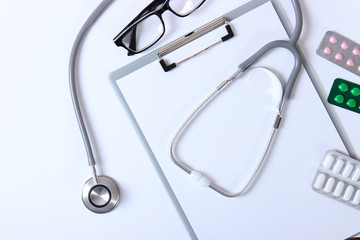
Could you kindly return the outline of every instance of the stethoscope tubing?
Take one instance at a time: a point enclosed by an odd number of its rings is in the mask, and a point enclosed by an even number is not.
[[[227,197],[233,197],[242,195],[246,192],[255,180],[263,165],[270,148],[274,141],[282,117],[282,113],[288,99],[289,99],[295,83],[301,69],[302,64],[301,55],[296,45],[301,33],[303,22],[301,9],[298,0],[292,0],[293,7],[294,7],[296,22],[295,28],[288,41],[280,40],[273,41],[266,44],[246,60],[238,66],[238,70],[227,80],[223,81],[214,92],[209,95],[191,114],[184,122],[176,133],[174,138],[172,139],[169,150],[172,161],[190,175],[194,170],[192,169],[184,163],[178,160],[175,155],[175,146],[182,134],[192,121],[201,111],[204,108],[224,89],[234,80],[240,76],[243,73],[253,64],[266,54],[266,53],[275,48],[285,48],[293,54],[294,60],[294,66],[286,84],[281,101],[279,105],[278,114],[275,120],[274,125],[266,146],[258,163],[254,171],[249,179],[243,187],[236,193],[230,193],[218,185],[209,181],[209,187],[219,193]]]
[[[103,0],[100,4],[92,13],[88,18],[80,30],[75,40],[71,51],[69,65],[69,79],[70,91],[72,99],[73,106],[85,147],[88,158],[88,163],[90,167],[96,165],[95,157],[94,156],[92,147],[86,125],[84,120],[82,111],[80,106],[79,99],[76,87],[76,63],[79,50],[82,42],[86,34],[92,25],[95,21],[102,13],[111,2],[113,0]]]

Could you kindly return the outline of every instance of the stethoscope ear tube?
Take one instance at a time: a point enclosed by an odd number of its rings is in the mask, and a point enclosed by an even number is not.
[[[295,28],[293,32],[290,37],[290,39],[286,41],[282,40],[274,41],[268,43],[242,63],[239,66],[240,71],[242,72],[246,71],[249,67],[257,61],[269,51],[275,48],[285,48],[293,54],[294,58],[294,66],[286,84],[283,97],[285,100],[289,99],[294,85],[297,78],[299,74],[302,64],[301,56],[299,51],[296,45],[301,33],[302,28],[303,24],[303,20],[301,8],[298,0],[292,0],[292,2],[294,9],[296,21]]]
[[[182,169],[200,181],[207,183],[209,187],[223,195],[229,197],[233,197],[241,195],[245,193],[253,182],[260,171],[269,150],[274,140],[282,118],[282,112],[290,96],[296,80],[299,74],[302,64],[300,53],[296,45],[302,29],[303,22],[301,9],[298,0],[291,0],[294,8],[296,20],[296,25],[293,33],[288,41],[281,40],[273,41],[268,43],[260,49],[238,66],[238,70],[227,80],[223,81],[214,92],[207,97],[192,113],[185,121],[175,135],[170,145],[170,156],[173,162]],[[189,167],[176,158],[175,153],[175,146],[184,131],[200,111],[209,104],[216,95],[225,88],[235,79],[268,52],[275,48],[285,48],[293,54],[295,60],[294,62],[294,66],[286,84],[278,111],[278,114],[275,120],[272,131],[267,143],[266,147],[258,164],[251,176],[249,180],[239,192],[235,193],[230,193],[218,185],[210,182],[199,173]]]
[[[76,68],[76,62],[81,43],[90,27],[103,12],[112,0],[103,0],[100,4],[89,17],[80,30],[73,45],[70,57],[69,70],[69,79],[70,91],[73,105],[86,150],[88,158],[88,164],[91,168],[92,172],[92,177],[85,184],[82,191],[82,200],[85,206],[91,211],[95,213],[105,213],[110,211],[116,207],[120,198],[120,192],[116,182],[108,176],[98,176],[95,167],[96,163],[91,144],[80,106],[75,82],[76,78],[75,70]]]
[[[236,79],[240,77],[241,71],[238,69],[235,73],[231,75],[228,79],[219,84],[215,91],[212,92],[190,115],[184,122],[178,130],[175,135],[170,144],[169,150],[170,156],[173,162],[179,167],[190,175],[194,181],[199,183],[201,186],[208,187],[219,193],[224,196],[229,197],[234,197],[242,195],[247,192],[247,191],[255,181],[257,177],[263,166],[270,148],[275,139],[279,124],[281,120],[281,113],[284,107],[286,100],[282,99],[283,93],[282,89],[280,86],[279,97],[278,95],[279,102],[277,104],[280,102],[278,114],[274,121],[274,125],[270,133],[265,146],[263,152],[250,176],[247,180],[237,192],[231,192],[227,190],[223,187],[216,183],[211,181],[209,178],[204,175],[183,162],[176,154],[176,147],[181,138],[183,134],[186,130],[200,113],[202,111],[209,105],[214,98],[229,86]],[[278,81],[281,87],[280,81],[276,75],[268,69],[264,68],[254,68],[262,71]]]
[[[253,64],[257,61],[268,52],[273,49],[276,48],[284,48],[291,52],[293,54],[294,58],[294,66],[286,84],[283,97],[286,100],[290,98],[291,93],[293,89],[293,87],[298,76],[302,65],[301,56],[296,46],[296,42],[292,43],[290,41],[278,40],[279,41],[274,41],[267,44],[260,49],[254,54],[238,66],[240,72],[244,72]]]

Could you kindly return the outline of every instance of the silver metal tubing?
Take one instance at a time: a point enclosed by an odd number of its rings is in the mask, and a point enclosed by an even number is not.
[[[277,130],[276,128],[273,128],[270,136],[267,142],[266,147],[263,152],[261,156],[261,160],[258,163],[256,167],[248,181],[243,187],[241,190],[236,193],[231,193],[225,190],[217,184],[213,183],[210,184],[209,187],[224,196],[229,197],[235,197],[240,196],[247,192],[247,191],[255,181],[261,170],[264,164],[268,153],[274,140]]]
[[[201,112],[203,108],[207,105],[224,89],[235,79],[239,76],[240,72],[240,70],[238,70],[226,80],[221,83],[216,89],[196,108],[184,122],[178,130],[175,135],[170,144],[169,150],[170,156],[173,162],[182,169],[189,174],[191,173],[192,169],[185,164],[179,161],[176,157],[175,150],[175,146],[177,142],[185,130],[196,116]]]
[[[95,165],[91,165],[90,168],[91,166],[92,177],[93,175],[93,181],[96,183],[94,184],[98,184],[99,180],[98,182],[98,175],[97,174]]]
[[[169,150],[170,156],[173,162],[179,167],[189,174],[194,170],[188,166],[177,158],[175,152],[175,147],[178,141],[179,140],[186,129],[191,123],[194,119],[209,103],[231,83],[234,79],[238,78],[240,73],[242,72],[238,69],[235,73],[230,76],[227,80],[225,80],[217,86],[216,90],[211,93],[190,115],[184,122],[178,130],[175,135],[170,144]],[[223,189],[219,186],[213,183],[212,183],[208,186],[211,188],[226,196],[229,195],[233,195],[229,193],[228,193]]]
[[[249,180],[239,192],[235,193],[230,193],[214,183],[210,183],[209,187],[221,194],[228,197],[233,197],[241,195],[245,193],[253,183],[261,169],[265,161],[268,152],[273,142],[282,117],[282,112],[288,99],[289,99],[295,82],[299,74],[302,64],[300,53],[296,45],[301,32],[303,23],[301,9],[298,0],[292,0],[295,13],[296,21],[295,29],[288,41],[281,40],[273,41],[265,45],[249,58],[239,65],[238,70],[232,77],[236,78],[240,73],[244,72],[253,64],[268,52],[275,48],[285,48],[293,54],[294,58],[294,66],[286,84],[278,111],[279,111],[274,123],[272,131],[266,146],[256,167]],[[175,158],[174,150],[174,146],[177,140],[185,129],[187,128],[196,115],[224,88],[233,80],[226,80],[220,84],[216,90],[207,98],[199,106],[187,119],[176,134],[175,137],[171,143],[170,150],[170,154],[173,161],[180,167],[188,173],[189,173],[193,170]]]
[[[176,157],[175,151],[175,147],[180,138],[187,128],[198,114],[220,93],[233,82],[233,80],[237,79],[242,72],[239,68],[235,73],[231,75],[228,79],[219,84],[215,91],[214,91],[196,108],[184,122],[178,130],[175,135],[171,142],[169,150],[172,161],[179,167],[189,174],[194,170],[181,161]],[[216,183],[211,182],[209,187],[219,193],[227,197],[234,197],[239,196],[245,193],[249,188],[255,180],[263,165],[265,161],[268,152],[273,141],[278,128],[274,127],[268,140],[264,151],[261,156],[261,158],[256,167],[254,171],[248,181],[244,185],[241,190],[236,193],[231,193],[227,191]],[[286,100],[284,97],[282,101],[279,105],[279,110],[278,117],[281,117],[281,113],[285,104]]]
[[[203,108],[207,105],[219,94],[221,90],[217,89],[211,93],[189,116],[178,130],[175,135],[170,144],[169,153],[170,151],[170,156],[173,162],[179,167],[189,174],[191,173],[192,169],[177,159],[175,153],[175,146],[181,136],[186,128],[187,128],[194,118],[201,112]]]
[[[169,151],[170,156],[173,162],[179,167],[189,174],[191,173],[192,169],[185,164],[180,161],[176,158],[175,150],[175,146],[179,139],[182,135],[185,130],[196,116],[201,112],[203,108],[207,105],[223,90],[235,79],[241,74],[241,71],[238,69],[235,73],[231,75],[228,79],[224,81],[217,87],[215,91],[214,91],[197,107],[184,122],[178,130],[175,135],[170,144]]]

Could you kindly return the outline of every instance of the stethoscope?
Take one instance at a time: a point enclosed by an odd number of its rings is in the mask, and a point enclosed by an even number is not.
[[[295,11],[296,23],[295,28],[289,40],[286,41],[282,40],[273,41],[267,44],[238,66],[238,70],[229,78],[221,83],[190,115],[176,132],[174,137],[171,142],[169,150],[171,159],[176,165],[186,172],[191,175],[193,179],[202,185],[208,187],[221,194],[227,197],[232,197],[239,196],[245,193],[253,183],[261,169],[266,158],[267,154],[275,139],[275,134],[279,128],[282,117],[282,113],[287,102],[290,97],[294,84],[299,74],[302,65],[301,56],[296,45],[302,29],[302,24],[303,22],[301,9],[298,0],[291,0]],[[294,58],[294,66],[286,84],[281,101],[278,107],[278,113],[275,119],[271,133],[260,159],[254,170],[247,181],[238,192],[232,193],[222,187],[218,184],[213,182],[206,176],[186,164],[176,156],[176,146],[184,132],[188,128],[192,122],[201,111],[221,92],[243,73],[253,64],[268,52],[275,48],[285,48],[293,54]]]
[[[202,109],[211,102],[211,100],[228,86],[232,81],[236,79],[254,63],[269,51],[274,48],[282,47],[288,50],[294,55],[295,63],[285,88],[270,138],[260,161],[258,165],[248,181],[240,192],[234,194],[227,191],[218,185],[207,180],[208,186],[214,190],[225,196],[230,197],[241,195],[245,192],[253,182],[259,171],[269,149],[274,139],[276,131],[279,127],[284,107],[291,94],[295,81],[299,73],[301,66],[301,58],[296,45],[300,35],[302,27],[302,15],[300,6],[297,0],[292,0],[295,11],[296,21],[296,28],[288,41],[279,40],[268,43],[245,61],[239,65],[238,70],[228,79],[222,82],[213,93],[209,95],[187,119],[180,128],[173,139],[170,145],[170,155],[172,160],[183,170],[199,179],[205,179],[202,175],[185,164],[176,158],[175,153],[175,148],[176,144],[183,132]],[[118,205],[120,198],[120,191],[116,182],[110,177],[96,174],[96,163],[91,144],[80,106],[75,81],[76,77],[75,72],[76,59],[79,49],[81,43],[88,30],[109,4],[112,0],[103,0],[90,16],[80,30],[76,38],[71,52],[69,68],[69,80],[71,95],[76,116],[88,157],[88,165],[91,167],[92,177],[86,181],[82,191],[82,200],[85,206],[91,211],[97,213],[106,213],[112,210]]]
[[[86,181],[82,191],[82,200],[87,209],[95,213],[106,213],[114,209],[120,201],[120,191],[116,182],[110,177],[96,174],[96,163],[91,144],[80,106],[75,83],[76,76],[75,71],[76,59],[79,49],[81,43],[88,30],[105,9],[112,0],[103,0],[100,4],[89,17],[79,32],[73,45],[70,58],[69,71],[69,82],[73,105],[86,150],[88,158],[88,165],[91,167],[92,177]]]

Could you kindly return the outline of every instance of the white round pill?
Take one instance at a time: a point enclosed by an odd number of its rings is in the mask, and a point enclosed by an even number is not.
[[[345,178],[349,177],[354,167],[352,164],[346,164],[346,166],[342,173],[343,177],[347,177]]]
[[[321,173],[322,174],[319,174],[313,186],[315,189],[319,189],[322,188],[322,187],[324,183],[326,178],[325,174]]]
[[[331,168],[333,163],[335,159],[335,156],[331,154],[330,154],[326,155],[326,156],[322,164],[324,169],[328,170],[329,169]]]
[[[338,159],[335,164],[333,170],[334,173],[339,173],[341,170],[344,164],[344,161],[339,159]]]
[[[360,190],[357,190],[353,199],[352,202],[353,205],[359,205],[360,203]]]
[[[341,194],[344,188],[344,184],[345,186],[344,182],[340,181],[340,183],[339,181],[333,193],[334,198],[335,197],[339,197]]]
[[[335,183],[335,179],[332,177],[330,177],[327,182],[324,189],[322,190],[326,193],[330,193],[332,190]]]
[[[344,201],[348,201],[350,200],[352,195],[354,191],[354,187],[350,185],[349,185],[346,190],[344,194],[343,199]]]

